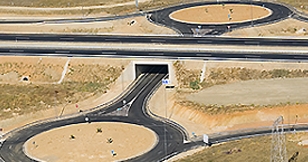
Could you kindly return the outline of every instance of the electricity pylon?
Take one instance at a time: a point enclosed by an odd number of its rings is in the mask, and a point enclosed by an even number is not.
[[[283,125],[283,116],[281,116],[273,123],[272,132],[272,140],[271,157],[271,162],[287,162],[286,151],[285,135]]]

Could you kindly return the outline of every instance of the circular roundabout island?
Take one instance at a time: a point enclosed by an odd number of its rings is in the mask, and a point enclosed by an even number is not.
[[[215,4],[211,5],[205,5],[186,8],[174,11],[168,16],[172,19],[179,22],[195,24],[220,24],[237,23],[260,19],[267,17],[271,15],[271,10],[265,7],[255,5],[243,4]]]
[[[153,131],[145,127],[132,124],[111,122],[94,122],[92,123],[87,123],[70,125],[57,128],[41,133],[31,138],[25,143],[24,148],[25,153],[31,158],[42,161],[57,162],[66,162],[71,161],[78,162],[91,161],[95,162],[102,161],[117,161],[135,157],[151,150],[157,144],[157,136]]]

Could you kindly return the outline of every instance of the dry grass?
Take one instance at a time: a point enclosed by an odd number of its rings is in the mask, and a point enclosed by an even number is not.
[[[273,105],[257,105],[253,104],[249,105],[241,104],[236,104],[222,105],[214,104],[206,105],[198,103],[192,101],[184,100],[179,100],[175,103],[185,107],[210,115],[225,114],[230,114],[236,112],[243,112],[248,110],[252,110],[268,108],[273,108],[278,107],[287,106],[291,104],[290,102],[284,103],[280,103]],[[297,105],[302,104],[304,103],[295,103]]]
[[[210,69],[210,70],[209,74],[201,84],[203,88],[209,87],[215,85],[225,84],[234,82],[238,81],[255,80],[261,79],[282,78],[289,78],[304,77],[308,77],[308,70],[295,69],[295,70],[276,69],[270,70],[258,70],[254,69],[242,68],[236,67],[238,68],[220,68]]]
[[[17,74],[17,76],[27,75],[29,76],[30,84],[23,84],[19,83],[15,84],[0,84],[0,119],[10,118],[10,117],[27,113],[36,112],[36,111],[50,108],[55,105],[66,104],[70,102],[74,103],[85,99],[98,93],[105,93],[111,83],[113,83],[120,74],[122,70],[122,67],[114,67],[107,65],[86,65],[82,64],[70,66],[63,83],[59,84],[49,84],[59,80],[63,68],[59,65],[45,64],[40,64],[30,65],[21,63],[13,63],[7,62],[2,64],[1,63],[0,73],[1,75],[13,72]],[[60,74],[59,77],[53,77],[53,73]],[[56,72],[55,68],[61,68]],[[52,71],[49,76],[48,71]],[[37,82],[40,84],[35,84]]]
[[[167,1],[161,0],[156,0],[154,1],[153,0],[146,2],[139,4],[139,9],[137,9],[135,5],[127,5],[101,9],[86,9],[66,10],[55,11],[45,10],[14,10],[4,9],[0,11],[0,14],[7,14],[24,15],[22,16],[29,15],[41,15],[39,16],[48,15],[69,15],[88,16],[92,14],[96,14],[107,13],[113,15],[123,15],[138,11],[139,10],[147,10],[156,9],[167,6],[184,3],[189,2],[193,2],[188,0],[171,0]],[[33,1],[29,0],[25,3],[19,0],[15,0],[14,5],[12,5],[11,1],[0,1],[0,5],[12,6],[22,6],[45,7],[63,7],[84,6],[103,5],[110,4],[114,4],[127,2],[129,0],[115,0],[108,2],[101,3],[101,1],[96,0],[92,2],[86,1],[79,1],[75,2],[75,0],[66,1],[60,0],[56,2],[52,1],[48,1],[48,3],[42,3],[48,0],[40,0],[32,4]],[[72,1],[69,5],[67,4]]]
[[[12,6],[31,7],[67,7],[86,6],[93,6],[106,5],[122,3],[128,2],[133,0],[114,0],[110,1],[94,0],[89,1],[79,0],[35,0],[37,1],[29,0],[11,0],[9,1],[1,0],[0,3],[1,6]]]
[[[208,70],[210,71],[208,75],[202,83],[196,82],[199,78],[200,72],[192,72],[182,67],[183,66],[179,61],[174,64],[176,70],[176,74],[180,88],[190,88],[195,90],[191,83],[198,83],[197,88],[205,88],[217,85],[232,83],[240,81],[255,80],[261,79],[280,78],[289,78],[308,77],[308,70],[295,69],[295,70],[276,69],[265,71],[267,70],[261,70],[242,68],[215,68]],[[262,108],[271,107],[276,107],[290,105],[290,102],[284,103],[279,103],[272,105],[254,105],[256,104],[246,105],[240,104],[220,105],[214,104],[206,105],[190,101],[184,98],[178,98],[176,103],[182,106],[204,113],[212,115],[230,113]],[[179,90],[178,93],[182,95],[185,94]],[[294,104],[303,104],[297,102]]]
[[[181,88],[189,88],[189,87],[196,90],[199,89],[200,72],[202,71],[198,70],[190,70],[186,68],[183,66],[183,62],[177,61],[173,63],[173,65],[175,69],[176,78],[178,82],[178,87]]]
[[[271,155],[271,136],[263,136],[261,137],[257,137],[224,143],[220,145],[215,145],[211,147],[205,149],[197,153],[184,158],[175,162],[236,162],[241,162],[245,161],[254,162],[259,162],[270,161]],[[307,147],[298,145],[296,144],[302,140],[300,140],[302,136],[307,136],[307,133],[298,133],[294,134],[288,134],[286,137],[287,158],[290,159],[295,152],[300,152],[297,158],[297,162],[303,162],[308,161],[308,151]]]
[[[307,13],[308,13],[308,1],[306,0],[279,0],[277,1],[282,2],[290,5],[295,7],[296,8],[301,11],[303,11]]]
[[[127,5],[125,6],[121,6],[109,8],[99,9],[87,9],[65,10],[55,11],[39,10],[33,11],[35,10],[10,10],[4,9],[0,11],[0,13],[5,14],[28,15],[80,15],[87,16],[91,14],[99,14],[103,12],[114,15],[124,15],[133,12],[137,11],[135,5]],[[59,7],[94,6],[115,4],[124,3],[132,0],[119,0],[105,1],[95,0],[91,1],[71,0],[54,0],[50,1],[46,0],[36,0],[38,1],[27,0],[23,1],[19,0],[4,1],[0,1],[0,6],[13,6],[36,7]],[[199,0],[188,1],[190,0],[167,0],[169,1],[161,0],[151,0],[143,3],[139,3],[139,10],[147,10],[156,9],[168,6],[176,5],[184,3],[198,2]],[[289,4],[299,9],[300,10],[308,12],[308,1],[304,0],[278,0],[281,2]]]

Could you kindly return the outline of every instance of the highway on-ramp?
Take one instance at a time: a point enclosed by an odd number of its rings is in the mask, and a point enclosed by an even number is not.
[[[151,12],[151,17],[150,15],[149,20],[157,24],[168,27],[174,29],[184,36],[190,36],[194,35],[193,30],[199,28],[199,30],[206,29],[210,31],[204,35],[220,35],[231,30],[245,27],[262,25],[277,22],[285,19],[292,16],[295,13],[287,7],[280,4],[268,2],[258,1],[225,1],[217,3],[218,2],[200,2],[187,4],[179,5],[172,7],[165,8],[160,10]],[[264,7],[269,9],[273,12],[271,15],[264,18],[250,21],[236,23],[216,24],[205,24],[187,23],[181,22],[171,19],[169,15],[173,12],[181,9],[198,6],[207,5],[214,5],[217,4],[241,4],[254,5]],[[230,29],[227,29],[229,25]]]
[[[133,86],[131,90],[116,102],[108,107],[89,112],[83,112],[78,115],[72,117],[58,118],[57,119],[40,123],[31,125],[11,132],[6,140],[2,145],[0,152],[1,157],[8,162],[19,162],[36,161],[26,156],[23,151],[23,145],[27,140],[37,134],[54,128],[72,124],[85,123],[85,117],[89,118],[89,122],[102,122],[106,121],[111,122],[122,122],[142,125],[153,130],[157,134],[159,141],[152,150],[140,156],[127,160],[130,161],[146,161],[144,162],[153,161],[158,161],[170,154],[179,152],[188,146],[182,142],[184,142],[183,130],[167,123],[163,121],[155,120],[148,115],[144,108],[148,98],[147,97],[155,86],[156,87],[167,74],[159,69],[154,69],[155,73],[142,74]],[[129,107],[128,115],[116,115],[121,113],[119,108]],[[127,101],[123,106],[123,100]],[[189,148],[192,144],[188,144]]]
[[[176,124],[171,124],[166,120],[158,120],[154,119],[146,112],[145,105],[147,101],[147,96],[151,94],[156,87],[167,74],[166,70],[157,67],[146,73],[141,75],[133,85],[130,91],[115,102],[107,107],[100,107],[89,112],[83,112],[70,117],[63,117],[31,125],[21,128],[9,133],[6,140],[3,144],[0,151],[0,155],[4,160],[8,162],[12,161],[16,162],[21,161],[21,162],[34,161],[25,155],[23,151],[23,145],[25,141],[37,134],[57,127],[73,124],[84,123],[87,116],[91,122],[102,122],[107,121],[122,122],[142,125],[152,130],[157,134],[159,141],[152,150],[144,154],[128,160],[129,161],[161,161],[193,147],[197,145],[204,145],[203,141],[184,143],[187,137],[185,131]],[[20,49],[8,48],[0,48],[0,55],[46,56],[94,57],[93,56],[99,57],[110,56],[116,57],[118,56],[141,57],[152,57],[177,58],[181,57],[199,59],[243,59],[248,58],[269,60],[267,59],[282,60],[308,60],[308,53],[298,54],[264,54],[238,53],[232,53],[228,52],[222,53],[183,52],[166,52],[158,53],[145,51],[113,50],[69,50],[65,51],[58,49],[53,49],[45,48],[41,49],[31,48]],[[232,139],[242,138],[256,134],[270,133],[270,129],[265,130],[256,130],[248,132],[243,132],[232,134],[217,136],[210,139],[210,143],[217,143]],[[124,112],[118,112],[119,107],[125,108],[129,108],[127,114]],[[124,107],[123,103],[124,99],[126,103]]]

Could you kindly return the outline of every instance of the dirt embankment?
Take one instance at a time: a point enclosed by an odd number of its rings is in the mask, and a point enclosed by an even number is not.
[[[199,135],[206,133],[211,133],[246,128],[267,126],[272,125],[272,122],[282,115],[284,116],[286,123],[304,122],[308,121],[308,115],[306,111],[307,104],[291,105],[296,103],[296,101],[301,94],[297,93],[294,95],[290,93],[288,100],[279,101],[278,105],[267,107],[257,107],[259,108],[249,107],[243,111],[240,111],[239,108],[235,107],[235,111],[227,112],[222,111],[216,114],[206,113],[202,112],[202,106],[200,107],[192,105],[184,105],[178,104],[178,101],[183,100],[187,100],[186,97],[193,92],[196,93],[192,99],[200,101],[205,101],[207,97],[196,91],[189,90],[189,85],[184,88],[177,88],[173,90],[161,88],[159,89],[157,94],[155,94],[150,102],[150,107],[153,112],[165,117],[166,116],[184,126],[190,134],[193,132]],[[201,76],[203,72],[205,82],[210,73],[211,75],[211,69],[237,68],[244,69],[242,68],[258,70],[263,70],[267,71],[275,69],[283,69],[286,71],[298,71],[299,73],[308,68],[308,64],[304,63],[279,63],[261,62],[257,63],[237,62],[218,62],[210,61],[204,62],[193,61],[182,63],[186,69],[195,70],[199,73],[195,75]],[[292,80],[293,79],[280,79],[284,84],[288,84],[288,87],[296,85]],[[221,95],[225,94],[229,95],[233,93],[224,88],[220,89]],[[225,86],[228,87],[228,83],[233,83],[238,82],[241,84],[246,83],[239,80],[229,80]],[[251,91],[259,89],[257,85],[250,84]],[[265,101],[270,100],[269,96],[264,95],[262,96],[255,96],[259,98],[264,98]],[[243,100],[243,102],[246,101],[245,96],[240,96]],[[167,116],[165,112],[166,105],[168,105]],[[280,89],[287,93],[286,89]],[[284,104],[280,105],[280,102],[285,102]],[[221,99],[217,98],[215,99],[218,101]],[[230,78],[226,78],[227,82]],[[297,92],[293,88],[292,91]],[[182,76],[182,79],[187,77]],[[301,89],[301,86],[296,87]],[[217,109],[223,109],[221,107]],[[291,101],[291,99],[296,99]]]

